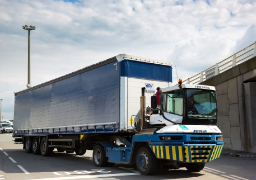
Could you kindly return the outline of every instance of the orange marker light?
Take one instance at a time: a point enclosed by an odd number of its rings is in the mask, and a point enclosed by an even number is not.
[[[180,83],[182,83],[182,79],[180,77],[178,81]]]

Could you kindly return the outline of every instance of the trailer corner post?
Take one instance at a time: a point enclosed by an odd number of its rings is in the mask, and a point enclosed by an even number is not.
[[[140,131],[141,130],[144,128],[145,122],[144,124],[145,120],[145,105],[146,101],[145,103],[146,100],[144,92],[145,94],[145,87],[142,87],[142,96],[140,98],[140,129],[141,127]]]

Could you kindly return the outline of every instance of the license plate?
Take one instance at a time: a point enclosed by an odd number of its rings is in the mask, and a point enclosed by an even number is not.
[[[208,131],[204,130],[194,130],[194,133],[206,133]]]

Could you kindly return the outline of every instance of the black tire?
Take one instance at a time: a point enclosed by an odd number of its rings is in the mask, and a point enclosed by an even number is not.
[[[50,156],[52,153],[53,149],[48,147],[48,143],[46,137],[43,137],[40,144],[40,151],[43,156]]]
[[[25,140],[25,152],[27,153],[31,153],[32,151],[32,145],[31,138],[30,137],[26,137]]]
[[[112,167],[116,164],[114,163],[108,162],[107,165],[107,167]]]
[[[148,147],[141,147],[137,153],[136,158],[136,162],[137,170],[143,175],[149,175],[154,174],[158,166],[158,161],[157,159],[150,148]]]
[[[186,167],[189,172],[199,172],[204,168],[205,164],[206,163],[190,163],[190,165],[189,163],[187,167]]]
[[[32,150],[33,154],[38,155],[42,152],[40,152],[40,147],[39,138],[35,137],[34,136],[32,143]]]
[[[104,149],[101,145],[96,145],[93,150],[93,161],[95,165],[95,166],[100,167],[104,167],[108,166],[108,158],[106,156]]]
[[[80,148],[79,150],[75,150],[76,155],[84,155],[86,153],[86,149],[82,149],[82,151]]]

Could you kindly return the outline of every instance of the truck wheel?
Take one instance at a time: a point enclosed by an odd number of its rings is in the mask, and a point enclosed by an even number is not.
[[[199,172],[204,168],[205,164],[206,163],[190,163],[190,165],[189,163],[187,167],[186,167],[188,171],[193,172]]]
[[[43,137],[41,141],[40,148],[41,154],[44,156],[50,156],[52,153],[53,149],[48,147],[48,143],[46,139],[46,137]]]
[[[82,149],[82,151],[80,148],[79,150],[75,150],[76,155],[84,155],[86,153],[86,149]]]
[[[143,175],[147,175],[154,174],[158,166],[158,162],[155,156],[151,150],[147,147],[143,147],[141,148],[140,148],[136,156],[136,165],[139,172]]]
[[[32,152],[36,155],[40,154],[40,149],[39,138],[35,137],[33,138],[32,147]]]
[[[93,150],[93,159],[95,166],[100,167],[106,167],[108,163],[106,155],[104,149],[101,145],[96,145]]]
[[[31,138],[30,137],[26,137],[25,142],[25,152],[27,153],[31,153],[32,151],[32,145]]]

